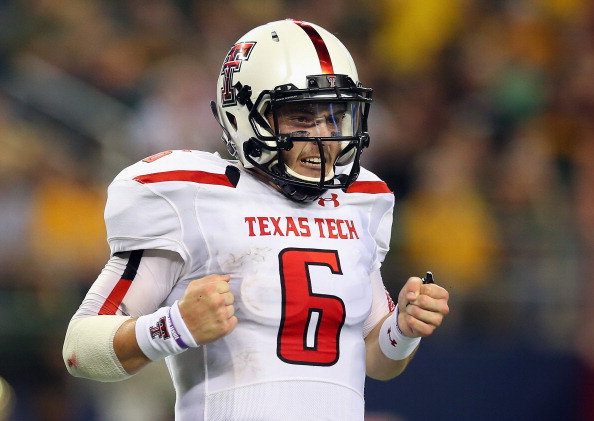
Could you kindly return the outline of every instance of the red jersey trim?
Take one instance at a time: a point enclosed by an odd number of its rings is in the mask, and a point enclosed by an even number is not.
[[[171,171],[142,175],[135,177],[134,180],[142,184],[146,184],[170,181],[185,181],[203,184],[220,185],[230,187],[235,187],[226,174],[218,174],[200,171],[177,170],[175,171]]]
[[[346,193],[362,193],[373,194],[388,193],[392,193],[392,192],[386,183],[382,181],[356,181],[347,188]]]
[[[320,63],[322,74],[333,74],[334,72],[332,61],[327,47],[324,41],[321,36],[315,28],[310,25],[306,23],[301,21],[293,20],[293,22],[303,29],[310,38],[316,50]]]
[[[122,276],[110,293],[106,300],[99,311],[97,315],[115,315],[117,311],[132,283],[135,277],[144,251],[142,250],[135,250],[130,253],[130,256],[128,262]]]

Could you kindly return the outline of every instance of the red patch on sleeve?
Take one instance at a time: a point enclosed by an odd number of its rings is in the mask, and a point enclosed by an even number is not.
[[[385,289],[386,296],[388,304],[389,311],[392,312],[394,311],[396,306],[389,292]]]

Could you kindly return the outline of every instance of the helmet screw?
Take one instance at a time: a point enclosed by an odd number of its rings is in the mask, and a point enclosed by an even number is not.
[[[242,105],[246,105],[250,99],[252,94],[252,90],[250,86],[248,85],[244,85],[238,90],[237,95],[237,99],[238,103]]]
[[[244,154],[252,157],[257,158],[262,156],[262,152],[261,148],[257,145],[257,141],[253,138],[250,138],[249,140],[244,143]]]

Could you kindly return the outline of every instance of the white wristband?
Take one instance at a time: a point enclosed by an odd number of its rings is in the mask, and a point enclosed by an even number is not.
[[[379,336],[379,342],[380,348],[385,356],[393,360],[402,360],[410,356],[415,349],[419,345],[421,338],[411,338],[404,335],[398,325],[398,319],[399,309],[397,305],[395,310],[390,317],[387,318],[382,325]]]
[[[182,318],[178,305],[178,300],[170,307],[163,307],[151,314],[139,317],[136,322],[135,332],[138,343],[144,354],[150,359],[154,361],[162,359],[170,355],[175,355],[180,353],[191,347],[195,348],[199,346],[194,339]]]

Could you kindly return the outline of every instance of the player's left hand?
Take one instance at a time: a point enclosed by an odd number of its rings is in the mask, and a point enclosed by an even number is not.
[[[449,292],[442,287],[436,284],[423,284],[422,279],[418,277],[410,277],[399,293],[398,300],[399,313],[398,318],[398,324],[403,334],[409,337],[423,337],[431,335],[437,327],[441,325],[443,319],[449,312],[448,299],[449,301]]]

